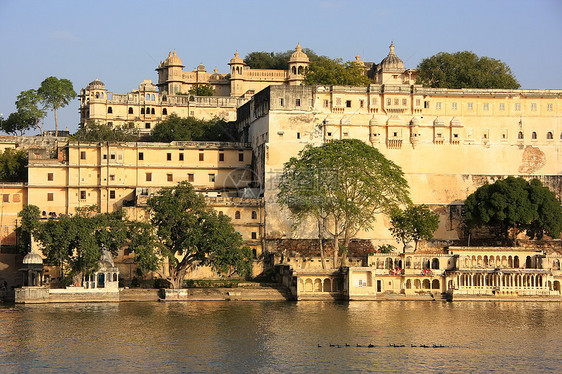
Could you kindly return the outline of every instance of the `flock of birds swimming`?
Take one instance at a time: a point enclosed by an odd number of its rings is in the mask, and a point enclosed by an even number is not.
[[[419,347],[422,348],[447,348],[448,346],[437,344],[428,345],[424,344],[418,344],[420,345],[412,344],[407,345],[403,344],[389,344],[385,347],[400,348],[410,347],[413,348]],[[378,346],[372,344],[364,345],[356,344],[355,346],[345,343],[344,345],[338,344],[334,344],[330,343],[328,347],[337,348],[349,347],[360,348],[375,348]],[[320,344],[317,345],[320,348],[324,347]],[[378,347],[383,347],[382,345]]]

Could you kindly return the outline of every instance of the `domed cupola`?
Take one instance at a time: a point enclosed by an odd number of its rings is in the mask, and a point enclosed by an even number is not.
[[[89,83],[86,88],[91,90],[95,89],[100,90],[105,90],[105,84],[101,81],[99,79],[95,79],[95,80]]]
[[[399,70],[403,71],[404,69],[404,64],[402,60],[397,56],[394,50],[395,48],[393,41],[390,46],[390,51],[388,55],[383,59],[379,65],[377,70]]]
[[[43,265],[43,260],[41,256],[38,253],[31,251],[23,258],[22,263],[28,265]]]
[[[170,67],[174,66],[178,66],[183,67],[181,59],[178,57],[176,52],[175,50],[172,52],[170,52],[167,58],[164,62],[164,65],[166,65]]]
[[[297,46],[295,49],[295,51],[291,56],[289,60],[289,63],[309,63],[309,59],[307,55],[303,51],[301,46],[299,42]]]
[[[300,42],[295,49],[295,52],[291,56],[288,62],[289,78],[289,85],[297,85],[301,83],[303,79],[303,75],[306,69],[309,65],[310,61],[307,55],[303,51]]]

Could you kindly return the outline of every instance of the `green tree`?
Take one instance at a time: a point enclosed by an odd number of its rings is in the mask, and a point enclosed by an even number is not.
[[[40,210],[37,206],[33,205],[25,205],[23,209],[17,214],[20,219],[20,226],[16,229],[19,231],[15,234],[18,235],[18,246],[21,253],[27,253],[31,251],[32,238],[35,233],[39,227],[40,223]]]
[[[361,230],[370,230],[378,213],[389,213],[395,206],[410,203],[407,183],[400,167],[384,157],[378,150],[357,139],[338,140],[315,147],[308,145],[295,158],[291,158],[285,165],[279,184],[278,201],[296,216],[298,222],[303,222],[302,217],[320,218],[322,227],[332,236],[334,245],[334,267],[338,266],[340,237],[343,237],[342,264],[346,262],[346,254],[351,240]]]
[[[35,127],[35,120],[24,113],[20,112],[14,112],[9,115],[7,119],[3,119],[1,123],[1,128],[5,133],[10,134],[23,136],[25,132]]]
[[[305,71],[304,84],[309,85],[339,85],[362,86],[366,86],[372,82],[365,74],[365,69],[361,66],[351,61],[343,63],[341,59],[332,59],[325,57],[320,57],[312,63]]]
[[[486,226],[492,229],[507,242],[510,230],[512,234],[511,242],[515,245],[517,233],[527,229],[527,235],[533,238],[537,237],[541,238],[545,233],[554,238],[559,237],[562,224],[562,216],[560,204],[553,193],[541,184],[539,180],[534,180],[530,183],[522,178],[509,177],[503,180],[499,180],[492,184],[488,184],[480,187],[466,199],[465,205],[467,228],[472,229],[478,227]]]
[[[246,65],[253,69],[265,69],[288,70],[288,62],[291,56],[296,51],[292,50],[289,50],[284,52],[252,52],[246,55],[244,61]],[[304,47],[303,51],[308,57],[311,62],[316,60],[318,57],[316,53],[312,50]]]
[[[240,276],[245,276],[251,273],[251,250],[244,245],[240,233],[236,232],[227,216],[218,214],[215,210],[207,207],[203,197],[197,194],[188,182],[180,182],[177,186],[170,188],[163,188],[147,202],[151,223],[155,229],[160,246],[154,249],[160,251],[159,256],[167,258],[169,267],[170,281],[174,288],[180,288],[187,273],[198,266],[207,265],[220,274],[230,276],[237,272]]]
[[[58,136],[58,130],[57,109],[64,107],[69,104],[70,100],[76,97],[76,93],[73,88],[72,82],[67,79],[59,79],[55,77],[48,77],[42,82],[40,87],[37,92],[40,95],[45,106],[48,107],[54,111],[55,125],[55,135]]]
[[[415,252],[418,248],[418,244],[420,240],[432,240],[433,234],[437,229],[439,224],[439,215],[430,210],[427,206],[422,204],[418,206],[410,206],[405,209],[395,209],[391,214],[391,226],[390,230],[393,236],[403,244],[403,253],[405,253],[406,247],[409,242],[415,241]]]
[[[520,88],[520,85],[512,73],[509,67],[502,61],[487,57],[479,57],[475,54],[469,51],[451,53],[442,52],[422,60],[418,66],[418,74],[417,83],[422,84],[427,87],[460,89],[461,88],[492,88],[515,89]]]
[[[27,181],[27,172],[28,156],[26,152],[21,150],[8,149],[0,153],[0,181],[11,182],[23,182]]]
[[[90,142],[109,141],[128,142],[137,141],[139,138],[139,132],[135,125],[131,122],[122,126],[111,126],[100,124],[90,121],[89,121],[81,127],[76,133],[70,136],[71,140]]]
[[[41,95],[39,95],[38,91],[34,89],[23,91],[19,94],[15,103],[17,110],[24,118],[28,118],[30,123],[34,123],[30,129],[39,128],[42,136],[43,130],[41,124],[46,115],[46,111],[42,105],[41,106],[42,99]]]
[[[63,215],[56,219],[50,219],[40,225],[36,232],[36,236],[42,247],[48,262],[61,267],[61,273],[65,275],[65,269],[69,269],[75,282],[80,282],[83,275],[93,274],[99,267],[99,261],[104,249],[108,250],[113,255],[117,255],[118,250],[127,244],[128,225],[121,210],[110,213],[97,213],[97,207],[94,206],[78,210],[74,216]]]
[[[214,119],[209,121],[198,119],[191,117],[183,118],[178,116],[173,112],[167,119],[157,124],[153,129],[151,133],[151,140],[155,142],[188,141],[237,141],[238,137],[236,127],[222,120]]]
[[[199,96],[213,96],[215,93],[215,89],[211,86],[207,84],[198,84],[191,88],[188,92],[190,95]]]

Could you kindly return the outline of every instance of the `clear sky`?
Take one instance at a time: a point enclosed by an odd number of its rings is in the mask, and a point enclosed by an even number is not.
[[[110,92],[125,93],[137,88],[143,79],[157,80],[155,69],[158,63],[167,57],[168,52],[175,49],[189,72],[202,62],[208,71],[217,68],[222,72],[229,72],[227,64],[236,50],[243,57],[251,51],[285,51],[293,48],[299,43],[321,55],[352,61],[358,53],[364,61],[380,62],[387,54],[390,42],[394,41],[397,53],[407,68],[415,68],[421,59],[442,51],[449,52],[469,50],[479,55],[500,59],[509,65],[523,88],[545,88],[562,89],[562,0],[479,0],[463,1],[445,0],[387,1],[331,0],[270,1],[266,0],[126,1],[0,0],[0,112],[6,117],[15,110],[14,102],[20,91],[39,87],[42,80],[50,76],[72,80],[76,92],[98,77]],[[59,129],[77,130],[79,100],[75,100],[59,112]],[[54,129],[54,117],[50,114],[45,120],[44,129]]]

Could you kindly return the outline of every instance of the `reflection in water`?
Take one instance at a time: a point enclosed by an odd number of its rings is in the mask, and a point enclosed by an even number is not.
[[[0,307],[0,372],[162,372],[166,373],[189,372],[297,373],[302,372],[459,372],[555,372],[562,367],[558,352],[562,349],[561,328],[562,310],[559,303],[415,302],[353,302],[349,303],[317,302],[284,303],[280,302],[171,302],[163,303],[67,304]],[[442,348],[433,348],[433,344],[446,346]],[[388,344],[405,345],[394,348]]]

